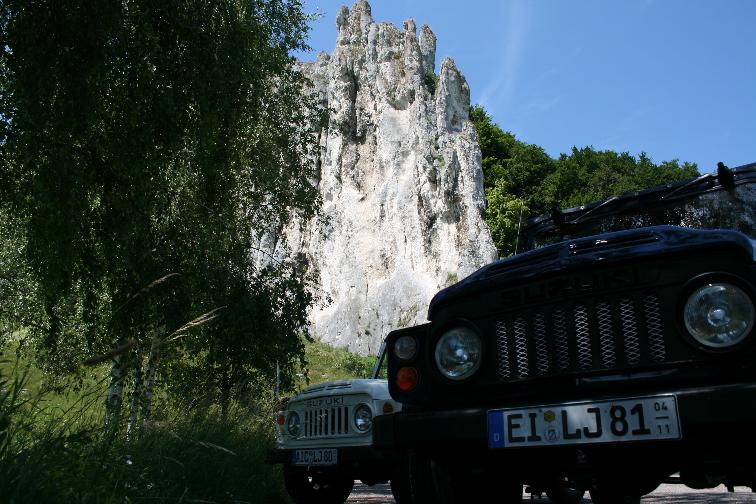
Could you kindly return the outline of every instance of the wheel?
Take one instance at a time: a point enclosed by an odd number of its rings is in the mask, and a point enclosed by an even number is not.
[[[406,461],[406,470],[407,478],[410,494],[410,502],[413,504],[437,504],[436,499],[436,494],[431,466],[431,462],[429,458],[416,454],[408,454]]]
[[[410,458],[409,469],[412,504],[466,504],[472,502],[495,502],[499,504],[518,504],[522,502],[522,483],[504,478],[499,470],[475,469],[466,464],[453,462],[447,459],[416,456]]]
[[[396,504],[413,504],[411,485],[406,471],[396,471],[395,474],[391,476],[390,483],[391,491]]]
[[[355,481],[350,476],[336,470],[317,472],[313,472],[286,464],[284,468],[284,481],[287,492],[295,504],[341,504],[346,501],[352,490]]]
[[[555,504],[579,504],[583,499],[586,489],[581,485],[568,479],[560,479],[547,487],[545,491],[549,499]]]
[[[621,492],[615,485],[599,483],[590,488],[590,495],[594,504],[639,504],[641,499],[640,495],[628,495]]]

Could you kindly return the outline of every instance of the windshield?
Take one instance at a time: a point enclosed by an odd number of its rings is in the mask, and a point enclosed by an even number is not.
[[[715,175],[707,175],[671,186],[651,189],[640,193],[611,198],[602,202],[567,211],[555,216],[535,218],[523,235],[524,251],[570,239],[629,229],[660,225],[673,225],[698,229],[730,229],[739,231],[751,237],[756,237],[755,223],[756,219],[756,170],[737,172],[737,183],[729,189],[722,188]]]

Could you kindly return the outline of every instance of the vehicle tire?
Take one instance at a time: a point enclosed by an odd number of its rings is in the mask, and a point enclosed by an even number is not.
[[[332,471],[312,473],[303,468],[293,467],[287,463],[284,467],[284,479],[286,490],[295,504],[341,504],[346,501],[352,490],[355,481],[350,476],[336,470]]]
[[[391,476],[390,483],[391,491],[396,504],[413,504],[412,492],[409,478],[406,471],[396,471],[394,475]]]
[[[544,490],[549,499],[555,504],[578,504],[582,501],[587,489],[586,485],[578,483],[572,479],[565,477],[561,477],[554,480],[545,486]]]
[[[578,504],[582,502],[586,489],[586,488],[576,483],[569,480],[559,480],[546,488],[545,492],[549,499],[555,504]]]
[[[590,495],[594,504],[639,504],[641,499],[640,495],[631,495],[623,494],[615,485],[607,484],[597,484],[590,488]]]
[[[408,454],[406,461],[406,472],[411,504],[439,504],[437,502],[433,474],[431,470],[431,460],[424,456],[416,454]]]

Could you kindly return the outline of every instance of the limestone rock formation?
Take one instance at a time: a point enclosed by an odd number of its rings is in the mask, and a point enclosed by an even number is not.
[[[443,59],[438,76],[434,71],[436,36],[424,25],[418,36],[414,20],[406,21],[401,31],[391,24],[374,22],[368,2],[358,0],[350,10],[343,6],[337,17],[338,39],[332,55],[321,53],[316,61],[302,65],[329,111],[328,126],[320,135],[320,154],[322,210],[316,218],[303,226],[290,226],[287,237],[290,247],[307,255],[319,275],[323,300],[311,313],[313,335],[327,342],[362,353],[374,353],[389,330],[425,321],[428,303],[435,292],[496,258],[495,248],[482,216],[484,207],[481,155],[474,127],[469,120],[470,94],[467,82],[450,58]]]

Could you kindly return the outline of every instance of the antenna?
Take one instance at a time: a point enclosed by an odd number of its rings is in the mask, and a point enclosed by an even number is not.
[[[519,242],[519,237],[520,235],[522,218],[524,206],[524,200],[521,199],[521,205],[519,218],[517,235],[516,238],[516,243],[514,252],[515,256],[517,253]]]

